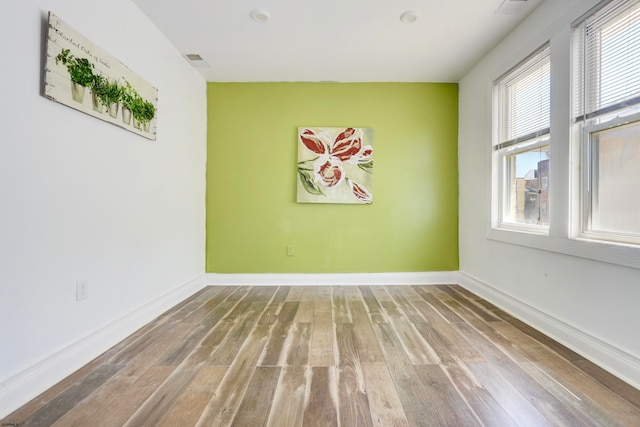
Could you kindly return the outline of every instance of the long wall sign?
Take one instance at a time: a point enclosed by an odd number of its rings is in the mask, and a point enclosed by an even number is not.
[[[156,140],[156,125],[158,90],[127,67],[77,32],[54,14],[49,11],[47,50],[44,93],[46,97],[150,139]]]

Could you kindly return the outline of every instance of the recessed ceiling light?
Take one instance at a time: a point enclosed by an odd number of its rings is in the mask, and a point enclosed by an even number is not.
[[[270,18],[270,14],[268,11],[260,9],[255,9],[250,12],[250,15],[253,20],[260,23],[266,23]]]
[[[400,15],[400,19],[403,23],[407,24],[411,24],[417,20],[417,15],[415,11],[405,11]]]

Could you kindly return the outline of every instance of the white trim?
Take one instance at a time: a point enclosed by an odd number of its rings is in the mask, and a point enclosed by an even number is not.
[[[620,243],[591,240],[578,238],[572,239],[565,237],[539,235],[531,233],[521,232],[494,228],[489,230],[487,238],[493,240],[570,255],[578,257],[620,265],[633,268],[640,269],[640,245],[636,245]]]
[[[297,286],[320,285],[393,285],[446,284],[458,284],[458,271],[444,271],[442,272],[403,272],[381,273],[351,273],[307,274],[231,274],[207,273],[207,285],[246,285],[253,286],[268,285]]]
[[[617,347],[543,312],[538,309],[499,290],[463,272],[459,272],[459,284],[466,289],[483,298],[508,312],[543,333],[575,351],[594,363],[631,385],[640,389],[640,359]]]
[[[0,418],[4,417],[31,400],[48,388],[54,385],[110,348],[179,302],[191,296],[206,285],[205,276],[200,275],[183,283],[173,289],[124,315],[104,326],[67,345],[63,348],[45,357],[18,373],[0,382]]]

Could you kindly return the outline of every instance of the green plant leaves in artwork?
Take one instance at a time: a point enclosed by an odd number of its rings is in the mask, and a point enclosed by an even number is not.
[[[56,63],[60,62],[67,67],[70,77],[73,82],[92,89],[93,93],[98,97],[98,102],[106,106],[112,103],[122,102],[122,107],[131,111],[133,116],[141,126],[147,124],[155,117],[156,109],[153,103],[141,97],[129,82],[124,79],[126,86],[121,88],[116,81],[110,81],[102,75],[93,73],[94,65],[90,63],[87,58],[79,58],[72,55],[69,49],[63,49],[61,53],[56,56]]]
[[[95,75],[91,84],[91,89],[96,96],[99,102],[103,105],[108,105],[108,101],[106,97],[106,94],[108,86],[108,80],[104,76],[100,75]]]
[[[115,80],[107,83],[105,90],[104,97],[107,103],[115,103],[119,102],[121,95],[122,89]]]
[[[60,62],[67,67],[70,77],[73,82],[85,87],[90,86],[94,80],[94,76],[93,71],[94,65],[90,63],[87,58],[78,58],[71,54],[69,49],[63,49],[61,53],[56,56],[56,63]]]
[[[311,175],[306,170],[298,168],[298,172],[300,176],[301,183],[302,183],[305,190],[309,193],[315,195],[320,195],[324,196],[324,194],[313,180]]]
[[[123,107],[131,111],[133,116],[141,125],[150,122],[155,116],[156,111],[154,105],[150,102],[141,97],[128,81],[125,80],[126,87],[122,88],[120,95],[120,97]]]
[[[373,173],[373,160],[371,161],[366,163],[360,164],[358,164],[358,167],[364,171],[368,173]]]

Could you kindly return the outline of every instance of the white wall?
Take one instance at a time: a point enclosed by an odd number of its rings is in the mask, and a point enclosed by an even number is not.
[[[0,35],[3,41],[2,68],[0,75],[0,367],[0,418],[182,299],[204,285],[206,121],[206,83],[130,0],[112,0],[102,3],[79,0],[26,0],[3,2],[0,8]],[[42,76],[46,12],[51,11],[159,89],[157,141],[151,141],[40,96]],[[75,301],[75,281],[81,277],[89,280],[89,299]]]
[[[598,0],[546,0],[513,32],[466,75],[460,83],[459,168],[460,178],[460,268],[463,285],[495,302],[563,342],[586,357],[608,369],[634,385],[640,388],[640,344],[637,328],[640,323],[640,270],[489,239],[491,190],[491,82],[550,38],[552,50],[552,177],[552,205],[559,229],[567,229],[569,214],[568,194],[570,171],[566,166],[569,158],[570,112],[568,103],[569,85],[569,43],[571,22],[596,4]]]

